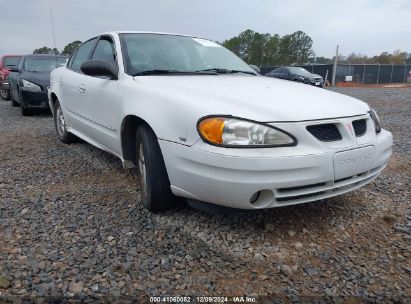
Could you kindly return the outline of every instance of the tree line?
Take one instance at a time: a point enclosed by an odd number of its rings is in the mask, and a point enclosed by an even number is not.
[[[312,47],[313,41],[311,37],[302,31],[298,31],[281,37],[279,34],[259,33],[248,29],[242,32],[237,36],[226,40],[222,43],[225,47],[231,50],[249,64],[254,64],[258,66],[272,66],[302,64],[329,64],[333,63],[335,57],[331,58],[321,57],[316,57]],[[397,50],[392,53],[384,52],[379,55],[369,57],[368,55],[352,53],[347,56],[341,55],[338,56],[338,62],[342,63],[359,64],[411,64],[411,53]]]
[[[411,53],[406,52],[399,50],[395,50],[392,54],[388,52],[383,52],[379,55],[377,55],[370,57],[366,55],[362,54],[351,53],[350,55],[346,56],[339,56],[337,61],[341,63],[358,64],[411,64]],[[331,61],[334,59],[330,59]]]
[[[77,40],[66,45],[61,52],[56,48],[50,48],[46,46],[33,50],[33,54],[44,54],[57,55],[70,56],[82,43],[81,41]]]
[[[253,64],[261,67],[266,66],[292,65],[295,64],[329,64],[333,62],[334,58],[316,57],[312,48],[313,42],[312,38],[302,31],[297,31],[293,33],[282,36],[277,34],[259,33],[249,29],[242,32],[237,36],[233,37],[222,42],[224,46],[232,51],[249,64]],[[386,52],[370,57],[363,54],[352,53],[347,56],[338,55],[338,63],[363,64],[411,64],[411,53],[397,50],[392,53]],[[59,55],[70,56],[83,42],[76,40],[66,45],[61,52],[56,48],[51,48],[44,46],[33,51],[33,54],[55,54]]]
[[[249,29],[242,32],[239,35],[224,41],[222,44],[248,63],[260,66],[287,65],[292,64],[302,64],[308,61],[308,59],[314,55],[312,48],[313,41],[312,38],[302,31],[298,31],[287,35],[281,36],[277,34],[272,35],[268,33],[262,34]]]

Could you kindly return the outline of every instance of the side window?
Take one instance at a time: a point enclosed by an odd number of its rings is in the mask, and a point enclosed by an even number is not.
[[[80,71],[80,68],[83,63],[88,60],[91,51],[97,38],[88,41],[81,45],[74,56],[71,66],[72,70]]]
[[[106,37],[103,37],[103,38],[99,40],[97,44],[93,54],[92,59],[104,60],[109,61],[115,63],[116,61],[113,42],[112,42],[110,38]]]
[[[73,60],[75,56],[76,52],[74,52],[70,57],[67,63],[67,67],[70,67],[70,69],[73,62]]]

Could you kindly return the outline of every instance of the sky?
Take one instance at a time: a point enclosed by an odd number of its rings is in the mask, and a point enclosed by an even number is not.
[[[347,55],[353,52],[374,56],[386,51],[391,53],[397,49],[411,53],[411,0],[270,0],[111,0],[0,0],[0,19],[2,23],[0,30],[0,55],[8,53],[20,54],[31,53],[34,49],[44,46],[53,47],[50,10],[53,10],[57,49],[62,50],[66,44],[75,40],[84,41],[103,32],[114,30],[133,30],[171,32],[203,37],[221,42],[238,34],[248,28],[258,32],[285,35],[301,30],[308,34],[314,41],[313,46],[316,56],[332,57],[335,53],[336,45],[340,44],[340,54]]]

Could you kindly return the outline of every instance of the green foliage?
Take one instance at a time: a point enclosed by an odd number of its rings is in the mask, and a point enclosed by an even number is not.
[[[61,54],[66,56],[70,56],[82,43],[81,41],[77,40],[66,45],[63,50]]]
[[[69,56],[83,43],[81,41],[77,40],[66,45],[60,55]],[[36,49],[33,52],[33,54],[48,54],[59,55],[60,53],[57,48],[50,48],[46,46],[43,46],[43,47]]]
[[[264,66],[286,64],[299,64],[306,63],[309,57],[313,55],[312,46],[313,41],[308,35],[301,31],[298,31],[292,34],[281,37],[277,34],[272,35],[268,33],[263,34],[249,30],[245,30],[237,36],[223,42],[223,45],[232,51],[249,64],[254,64],[258,66]]]
[[[347,57],[339,58],[339,62],[345,63],[356,64],[400,64],[411,63],[411,53],[404,52],[399,50],[395,50],[391,55],[389,52],[384,52],[377,56],[369,57],[367,55],[361,54],[352,53]]]
[[[58,55],[60,54],[57,48],[50,48],[46,46],[43,46],[43,47],[36,49],[33,52],[33,54],[43,54]]]

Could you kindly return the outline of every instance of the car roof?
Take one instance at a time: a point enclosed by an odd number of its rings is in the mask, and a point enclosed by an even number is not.
[[[113,31],[102,33],[101,35],[123,34],[153,34],[162,35],[179,36],[195,38],[198,38],[210,40],[210,39],[197,36],[190,35],[177,33],[162,32],[152,31],[133,31],[122,30],[118,31]]]

